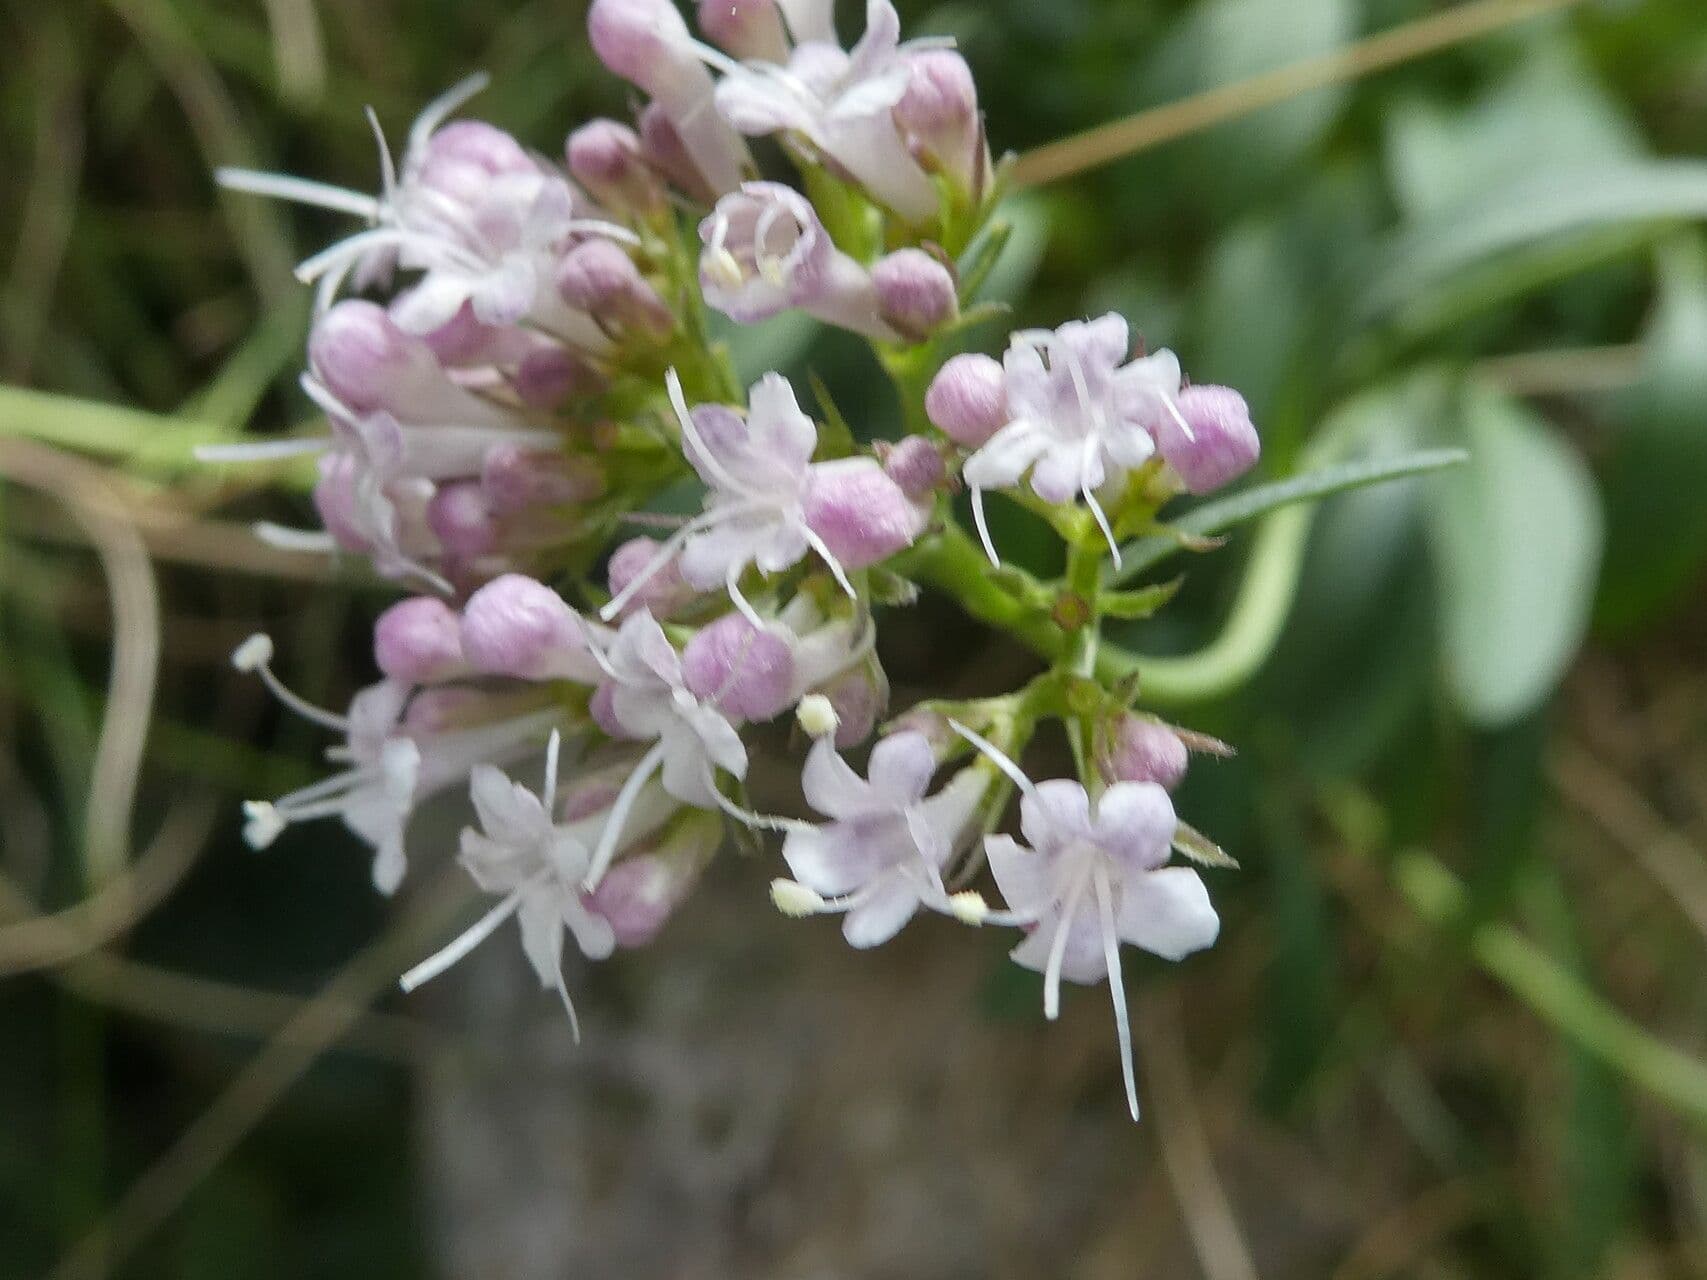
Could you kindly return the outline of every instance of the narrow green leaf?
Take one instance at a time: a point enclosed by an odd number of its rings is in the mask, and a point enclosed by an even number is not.
[[[1257,486],[1233,495],[1202,504],[1171,524],[1171,530],[1189,537],[1208,537],[1296,503],[1315,501],[1343,492],[1426,474],[1463,464],[1469,458],[1463,449],[1450,448],[1421,451],[1400,456],[1330,466],[1282,481]],[[1122,549],[1122,567],[1112,580],[1117,583],[1128,582],[1185,548],[1175,534],[1157,534],[1142,538]]]

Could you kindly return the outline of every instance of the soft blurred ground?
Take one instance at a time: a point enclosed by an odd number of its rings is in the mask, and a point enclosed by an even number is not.
[[[233,643],[265,626],[299,688],[336,703],[368,675],[364,631],[384,592],[252,545],[245,522],[305,515],[291,474],[210,474],[187,465],[187,440],[305,418],[292,384],[306,312],[288,268],[332,232],[327,220],[215,194],[213,164],[251,162],[366,187],[375,177],[364,103],[398,131],[421,102],[475,66],[495,73],[479,112],[549,152],[574,122],[628,102],[585,50],[582,4],[436,0],[9,0],[0,9],[0,720],[0,1276],[228,1276],[1015,1277],[1665,1277],[1707,1274],[1707,781],[1707,506],[1707,180],[1707,21],[1697,0],[1568,5],[1489,35],[1449,17],[1434,51],[1373,75],[1207,129],[1163,116],[1182,136],[1023,196],[1004,294],[1032,324],[1117,305],[1203,377],[1247,390],[1280,473],[1323,431],[1351,421],[1371,449],[1468,442],[1479,457],[1468,479],[1341,499],[1317,522],[1284,638],[1248,690],[1176,713],[1241,745],[1239,761],[1198,767],[1180,808],[1239,855],[1245,871],[1217,877],[1224,941],[1184,967],[1132,964],[1146,1122],[1124,1122],[1104,994],[1077,992],[1052,1028],[995,939],[924,924],[876,957],[768,912],[762,868],[732,857],[654,951],[572,976],[590,1032],[579,1050],[500,941],[444,991],[402,1002],[389,979],[452,926],[429,889],[394,910],[372,899],[363,854],[333,829],[297,832],[263,857],[240,848],[235,803],[304,778],[319,741],[223,668]],[[992,0],[904,7],[914,30],[956,33],[979,75],[995,139],[1019,151],[1216,86],[1275,87],[1249,77],[1445,11],[1414,0]],[[898,688],[999,685],[1019,662],[936,608],[885,633]],[[885,433],[889,408],[845,350],[773,334],[743,355],[821,371],[850,415]],[[1195,571],[1178,620],[1133,642],[1183,652],[1215,635],[1239,573]],[[1475,238],[1501,219],[1525,232],[1496,253]],[[1478,22],[1544,6],[1469,5]]]

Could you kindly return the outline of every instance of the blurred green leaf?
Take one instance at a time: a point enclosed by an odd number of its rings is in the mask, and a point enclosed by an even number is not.
[[[1644,375],[1607,465],[1605,485],[1608,521],[1606,559],[1596,611],[1597,623],[1622,634],[1651,621],[1686,599],[1707,563],[1707,435],[1707,253],[1698,239],[1671,244],[1660,258],[1660,298],[1645,339]]]
[[[1551,691],[1575,653],[1585,630],[1602,546],[1603,524],[1598,497],[1582,461],[1544,422],[1517,403],[1477,384],[1465,389],[1460,437],[1472,455],[1469,464],[1431,489],[1429,529],[1440,579],[1446,674],[1455,702],[1471,721],[1491,728],[1509,723],[1538,705]]]
[[[1665,160],[1590,165],[1518,180],[1485,193],[1481,200],[1450,215],[1425,221],[1396,235],[1379,254],[1347,323],[1354,327],[1371,324],[1399,310],[1422,305],[1429,291],[1497,256],[1562,237],[1645,223],[1707,218],[1707,161]]]
[[[1556,40],[1535,46],[1509,74],[1494,81],[1486,93],[1456,111],[1420,99],[1398,105],[1386,120],[1386,160],[1396,199],[1410,221],[1441,217],[1458,208],[1474,205],[1488,191],[1511,185],[1512,180],[1567,168],[1628,161],[1646,151],[1638,130],[1590,73],[1572,45]]]

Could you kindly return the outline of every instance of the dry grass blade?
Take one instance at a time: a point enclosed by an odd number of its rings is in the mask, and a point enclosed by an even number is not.
[[[106,577],[112,612],[112,660],[105,713],[92,768],[85,822],[85,874],[89,884],[100,885],[120,874],[127,860],[130,828],[160,661],[162,623],[157,590],[147,550],[132,525],[118,516],[102,470],[56,451],[21,441],[0,441],[0,478],[47,493],[62,503],[85,532]]]
[[[1559,747],[1549,759],[1549,778],[1561,798],[1584,813],[1646,870],[1650,877],[1667,893],[1701,936],[1707,940],[1707,859],[1698,845],[1673,829],[1629,782],[1582,747],[1568,743]]]
[[[1258,1273],[1227,1194],[1217,1174],[1194,1094],[1195,1087],[1181,1036],[1177,992],[1170,991],[1145,1001],[1140,1021],[1148,1033],[1145,1038],[1148,1075],[1155,1104],[1153,1109],[1164,1170],[1205,1280],[1257,1280]]]
[[[175,1211],[203,1178],[241,1142],[325,1050],[347,1033],[369,1003],[395,982],[397,975],[430,938],[448,925],[468,896],[467,881],[458,868],[447,868],[398,921],[331,980],[255,1057],[219,1098],[181,1135],[177,1142],[136,1180],[101,1221],[54,1267],[45,1280],[102,1280]]]
[[[1366,76],[1550,12],[1564,10],[1583,0],[1477,0],[1358,41],[1331,53],[1293,63],[1262,74],[1127,117],[1036,149],[1020,157],[1012,174],[1016,187],[1035,186],[1063,180],[1160,144],[1255,112],[1302,94]]]

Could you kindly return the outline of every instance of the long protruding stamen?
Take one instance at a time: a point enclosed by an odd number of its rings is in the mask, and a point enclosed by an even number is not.
[[[1046,1018],[1052,1021],[1058,1019],[1060,1006],[1060,987],[1066,946],[1076,922],[1077,911],[1090,879],[1088,873],[1081,873],[1075,879],[1061,906],[1061,916],[1053,938],[1045,972],[1044,1009]]]
[[[857,598],[857,593],[844,567],[821,537],[809,527],[802,524],[801,531],[808,544],[821,558],[844,593],[851,598]]]
[[[1139,1103],[1136,1089],[1131,1029],[1119,952],[1119,940],[1115,930],[1111,887],[1105,870],[1099,865],[1094,871],[1094,888],[1116,1023],[1125,1089],[1131,1116],[1135,1122],[1139,1119]]]
[[[273,650],[272,641],[264,634],[258,634],[251,637],[233,653],[232,664],[241,672],[256,674],[281,703],[306,719],[340,734],[348,734],[351,725],[348,719],[311,703],[287,687],[274,672],[271,665]]]
[[[484,71],[474,73],[459,81],[427,104],[412,123],[408,138],[409,158],[414,157],[424,148],[431,136],[446,119],[489,86],[491,77]]]
[[[327,184],[290,176],[232,167],[221,167],[214,172],[217,183],[225,189],[312,206],[349,214],[370,221],[376,220],[381,211],[381,202],[372,196]]]
[[[987,739],[956,720],[951,719],[947,722],[953,730],[970,743],[1016,785],[1023,795],[1030,797],[1036,795],[1036,787],[1012,759]]]
[[[549,818],[553,811],[558,783],[558,775],[562,735],[560,730],[554,728],[547,745],[542,790],[542,806]]]
[[[1080,490],[1109,548],[1114,565],[1117,570],[1122,564],[1122,555],[1109,520],[1096,495],[1090,481],[1090,469],[1100,445],[1097,439],[1093,437],[1085,442],[1081,457]]]
[[[713,524],[727,512],[709,511],[687,522],[660,546],[647,563],[599,612],[600,619],[611,622],[679,552],[689,538]]]
[[[1001,563],[989,531],[984,504],[984,490],[977,486],[971,486],[971,501],[975,525],[983,548],[992,565],[997,568],[1001,568]]]
[[[595,890],[614,859],[620,845],[626,820],[637,800],[641,790],[662,765],[665,753],[665,745],[660,740],[647,751],[623,785],[612,805],[598,844],[593,853],[583,885],[585,891]]]
[[[405,973],[399,981],[400,988],[407,994],[441,975],[473,951],[517,911],[525,894],[534,885],[531,881],[513,891],[443,949]]]
[[[716,487],[750,498],[757,496],[724,468],[699,434],[686,402],[681,382],[676,370],[672,367],[666,374],[666,384],[672,407],[678,419],[684,442],[691,444],[710,472]]]

